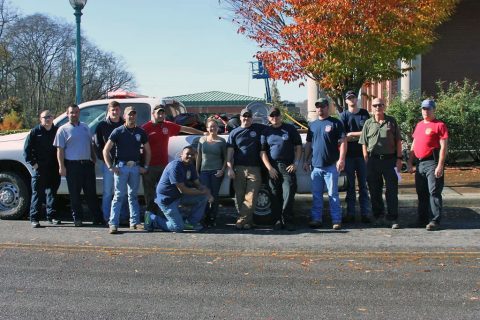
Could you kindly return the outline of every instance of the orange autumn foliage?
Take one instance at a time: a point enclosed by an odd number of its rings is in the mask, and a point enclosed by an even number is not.
[[[339,97],[347,90],[357,90],[365,83],[399,78],[404,70],[399,69],[398,59],[409,60],[426,51],[436,38],[434,30],[452,14],[458,0],[223,0],[222,2],[229,6],[234,15],[233,21],[239,25],[238,31],[257,42],[260,48],[256,56],[263,61],[272,78],[289,82],[310,77],[318,82],[331,98]]]

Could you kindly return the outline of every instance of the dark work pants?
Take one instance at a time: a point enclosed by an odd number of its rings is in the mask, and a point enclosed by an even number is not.
[[[69,192],[72,211],[72,214],[74,221],[82,221],[84,217],[81,202],[81,191],[83,190],[86,200],[88,208],[92,215],[94,222],[103,222],[103,216],[98,201],[96,193],[96,187],[95,166],[93,162],[89,161],[71,161],[65,160],[66,174],[66,178]]]
[[[442,192],[444,184],[444,176],[437,178],[435,176],[435,169],[437,166],[436,160],[430,160],[424,161],[418,163],[415,175],[415,184],[418,197],[418,217],[419,223],[427,224],[430,221],[440,222],[442,210]]]
[[[367,184],[366,177],[366,166],[365,161],[363,157],[347,157],[345,161],[345,171],[347,178],[347,182],[348,182],[346,195],[347,211],[347,216],[355,216],[356,188],[355,177],[358,181],[359,193],[359,198],[360,212],[362,216],[367,216],[369,212],[369,200]]]
[[[277,180],[269,178],[269,183],[272,193],[273,198],[272,201],[272,208],[275,219],[275,221],[280,220],[284,223],[294,223],[293,207],[294,203],[294,197],[297,190],[296,172],[290,173],[286,170],[288,165],[281,163],[274,163],[272,160],[272,166],[277,170],[278,174]]]
[[[391,221],[398,219],[398,178],[394,169],[396,165],[396,159],[379,159],[370,157],[367,164],[367,181],[370,193],[373,217],[377,218],[385,214],[385,208],[382,196],[384,181],[386,189],[385,195],[387,206],[387,213],[386,218]]]
[[[56,219],[56,212],[55,199],[58,188],[60,184],[60,178],[57,167],[51,166],[53,167],[40,167],[35,171],[31,181],[32,192],[30,210],[30,221],[39,221],[42,205],[45,204],[46,208],[46,216],[47,220]]]

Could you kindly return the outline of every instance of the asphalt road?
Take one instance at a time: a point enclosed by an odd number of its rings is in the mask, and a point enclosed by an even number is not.
[[[225,215],[225,224],[202,233],[171,234],[162,232],[129,231],[126,227],[120,235],[109,235],[106,229],[87,226],[77,229],[69,222],[56,226],[32,229],[27,221],[0,221],[0,319],[480,319],[480,212],[479,208],[448,208],[446,214],[446,229],[432,233],[418,228],[393,229],[371,228],[361,225],[336,232],[329,229],[312,230],[301,227],[296,232],[279,231],[263,228],[247,232],[233,231],[231,216]],[[402,214],[406,216],[415,208],[403,208]]]

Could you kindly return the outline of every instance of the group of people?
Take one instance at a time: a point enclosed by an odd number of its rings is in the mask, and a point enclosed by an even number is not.
[[[354,223],[358,183],[360,216],[363,223],[370,223],[372,214],[375,224],[398,229],[398,176],[402,163],[402,153],[400,129],[395,119],[385,113],[385,105],[382,99],[376,98],[372,101],[373,115],[357,106],[357,96],[350,90],[345,97],[348,108],[340,114],[339,119],[330,115],[330,107],[327,99],[321,98],[315,104],[318,119],[309,124],[304,155],[300,135],[294,126],[283,122],[281,111],[273,107],[268,114],[269,126],[252,122],[252,111],[244,108],[240,114],[240,125],[229,133],[227,141],[218,135],[219,128],[214,118],[208,118],[206,125],[207,133],[165,120],[165,105],[157,104],[152,111],[152,120],[140,127],[136,123],[136,111],[134,106],[125,107],[122,118],[119,102],[109,102],[106,119],[99,124],[92,140],[88,126],[79,120],[80,111],[78,105],[70,105],[67,109],[68,122],[59,128],[54,127],[52,115],[47,109],[40,114],[40,124],[31,131],[25,143],[25,159],[33,167],[30,219],[33,228],[39,227],[40,210],[45,203],[47,220],[51,224],[60,224],[55,209],[55,196],[62,175],[66,177],[69,192],[74,226],[83,226],[83,214],[80,195],[82,189],[95,225],[108,225],[110,234],[116,234],[121,221],[129,218],[130,229],[160,230],[178,232],[188,229],[196,230],[215,225],[218,212],[218,194],[224,175],[228,175],[233,184],[238,215],[235,226],[239,231],[253,228],[253,213],[264,170],[272,193],[272,210],[274,217],[274,229],[295,230],[294,199],[297,188],[296,173],[303,159],[303,170],[310,171],[313,201],[309,225],[313,228],[321,228],[323,220],[323,192],[326,185],[333,229],[342,229],[342,223]],[[407,169],[413,173],[414,160],[417,166],[415,180],[419,203],[418,212],[419,222],[429,230],[439,229],[442,207],[443,172],[448,138],[446,125],[435,118],[435,101],[428,99],[421,104],[423,120],[416,125]],[[168,163],[168,138],[181,133],[201,135],[197,147],[189,146],[184,147],[179,158]],[[94,163],[98,159],[103,162],[103,192],[101,209],[96,196]],[[343,218],[338,191],[338,177],[341,170],[346,172],[348,187],[346,195],[346,212]],[[137,194],[141,179],[143,184],[146,207],[143,226]],[[386,188],[386,210],[382,197],[384,183]]]

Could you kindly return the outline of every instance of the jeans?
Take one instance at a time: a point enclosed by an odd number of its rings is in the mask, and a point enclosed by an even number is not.
[[[208,203],[206,209],[205,216],[206,220],[211,221],[215,221],[217,216],[218,210],[218,196],[220,187],[223,179],[223,175],[220,177],[216,177],[217,170],[210,170],[206,171],[201,171],[199,178],[200,182],[204,185],[210,190],[211,194],[215,199],[213,203]]]
[[[88,160],[74,161],[65,160],[66,173],[66,177],[70,198],[72,214],[74,221],[82,221],[84,217],[81,202],[81,193],[82,189],[86,199],[87,205],[93,217],[93,222],[102,222],[103,220],[102,213],[98,201],[96,191],[96,187],[95,164],[91,161]]]
[[[359,198],[360,212],[362,216],[367,216],[369,212],[369,200],[366,176],[367,173],[365,161],[364,161],[363,157],[356,157],[348,158],[347,156],[345,164],[345,171],[347,179],[348,185],[345,199],[347,204],[347,216],[355,216],[356,189],[355,178],[356,177],[358,181],[359,193]]]
[[[140,209],[137,195],[140,181],[140,177],[139,166],[127,167],[129,166],[124,166],[119,169],[119,174],[114,174],[114,197],[112,203],[109,224],[112,226],[119,226],[122,203],[128,198],[130,214],[130,225],[140,224]]]
[[[180,198],[167,205],[162,203],[157,202],[164,215],[149,214],[155,229],[161,229],[165,231],[178,232],[182,232],[184,229],[184,219],[179,209],[179,205],[184,205],[191,206],[191,211],[185,217],[190,224],[196,225],[202,220],[208,200],[207,195],[182,195]]]
[[[431,220],[440,223],[442,210],[442,192],[444,184],[444,178],[443,174],[440,178],[435,178],[435,170],[438,164],[433,160],[429,160],[427,161],[423,161],[418,163],[415,175],[415,184],[418,197],[418,216],[419,222],[426,224]]]
[[[234,170],[235,172],[235,179],[233,180],[236,200],[236,206],[239,214],[238,221],[242,223],[252,224],[253,220],[253,213],[255,208],[258,192],[261,186],[261,171],[260,167],[248,166],[235,166]]]
[[[385,195],[387,206],[387,214],[386,218],[391,221],[398,219],[398,178],[394,168],[396,165],[396,159],[379,159],[372,157],[370,157],[367,164],[367,181],[369,188],[371,199],[373,217],[378,218],[384,215],[385,211],[384,203],[382,198],[384,179],[386,188]]]
[[[274,213],[275,219],[289,224],[294,223],[293,207],[295,194],[297,190],[296,172],[290,173],[285,169],[289,166],[283,163],[276,163],[272,162],[273,167],[277,170],[278,174],[277,180],[269,178],[269,184],[273,195],[272,208]]]
[[[31,184],[32,192],[30,210],[30,221],[39,221],[42,206],[45,202],[46,208],[46,216],[47,220],[56,219],[56,210],[55,201],[56,193],[60,184],[60,177],[58,173],[58,168],[54,167],[49,168],[39,167],[34,173],[32,177]]]
[[[104,221],[108,223],[109,219],[110,219],[112,202],[114,194],[114,173],[109,170],[105,163],[102,163],[103,182],[102,205],[103,217]],[[120,221],[125,221],[129,219],[129,214],[127,198],[126,197],[122,203],[120,218]]]
[[[311,212],[311,217],[312,221],[322,221],[323,205],[323,199],[324,185],[326,185],[328,193],[331,217],[333,224],[341,223],[341,210],[338,189],[338,178],[339,174],[335,164],[330,166],[319,168],[315,167],[311,173],[312,185],[312,192],[313,200]]]
[[[146,207],[146,211],[149,211],[155,213],[159,212],[158,208],[155,202],[156,192],[156,187],[165,168],[164,166],[150,166],[148,170],[142,177],[144,191],[144,195]]]

